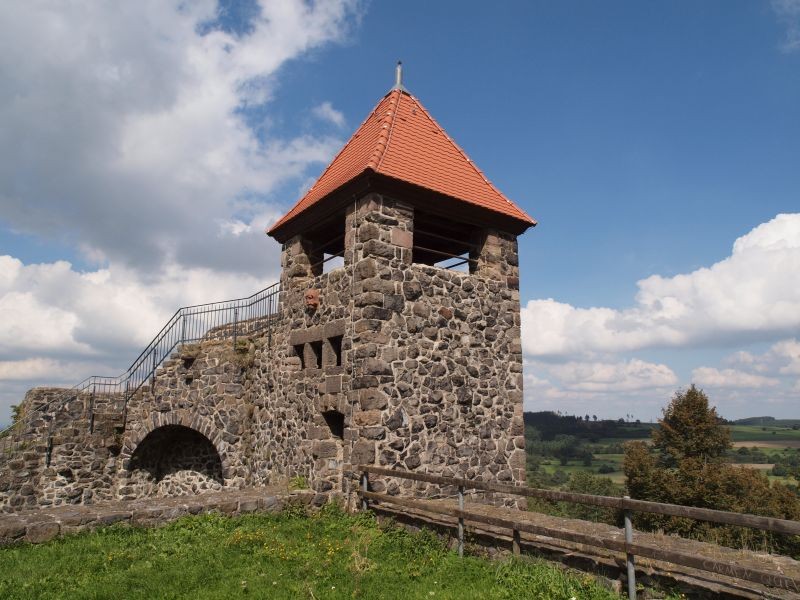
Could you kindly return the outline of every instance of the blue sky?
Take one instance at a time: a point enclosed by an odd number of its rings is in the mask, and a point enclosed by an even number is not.
[[[179,305],[248,294],[274,280],[278,266],[277,247],[262,235],[263,227],[287,210],[392,84],[394,62],[404,60],[406,85],[499,188],[541,222],[520,239],[527,408],[654,418],[675,390],[693,381],[705,388],[724,416],[796,416],[800,379],[800,285],[793,285],[800,262],[800,6],[797,0],[722,2],[352,2],[206,2],[144,2],[125,7],[19,6],[0,26],[0,153],[0,306],[8,317],[0,325],[0,422],[29,386],[72,383],[88,375],[120,372]]]

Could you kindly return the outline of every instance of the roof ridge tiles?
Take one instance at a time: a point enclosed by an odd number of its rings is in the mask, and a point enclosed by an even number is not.
[[[386,119],[390,122],[387,123],[388,127],[387,135],[385,137],[385,144],[379,160],[374,170],[378,171],[388,150],[397,116],[399,113],[400,106],[399,106],[404,92],[398,89],[396,89],[389,93],[393,94],[397,97],[394,103],[394,110],[389,112],[387,116],[391,115],[391,119]],[[379,138],[379,144],[380,142],[380,136]]]

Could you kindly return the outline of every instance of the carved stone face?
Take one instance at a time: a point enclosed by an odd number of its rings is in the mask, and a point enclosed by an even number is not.
[[[316,311],[318,308],[320,303],[319,296],[319,290],[313,288],[306,291],[304,297],[306,309],[310,311]]]

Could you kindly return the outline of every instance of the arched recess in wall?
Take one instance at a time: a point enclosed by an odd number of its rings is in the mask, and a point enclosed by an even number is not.
[[[222,457],[212,442],[200,432],[184,425],[169,424],[158,427],[147,433],[137,445],[127,462],[127,479],[123,496],[128,497],[159,497],[188,495],[223,489],[225,471]]]

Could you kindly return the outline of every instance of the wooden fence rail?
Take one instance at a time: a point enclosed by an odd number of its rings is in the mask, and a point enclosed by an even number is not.
[[[388,503],[407,508],[426,511],[458,519],[459,553],[463,548],[463,524],[465,520],[512,530],[515,554],[519,551],[519,531],[624,553],[628,556],[628,597],[635,600],[634,556],[658,560],[744,580],[784,590],[800,592],[800,581],[782,574],[745,567],[735,563],[715,560],[685,553],[666,550],[652,546],[633,543],[633,532],[630,526],[630,515],[634,512],[645,512],[759,529],[782,534],[800,535],[800,522],[753,515],[614,497],[589,495],[538,489],[390,469],[365,465],[358,468],[362,474],[360,494],[363,509],[369,500]],[[620,509],[626,517],[626,532],[625,541],[590,534],[568,531],[466,511],[463,507],[464,489],[470,489]],[[458,491],[459,507],[436,506],[428,502],[369,492],[368,474],[379,475],[455,487]]]

